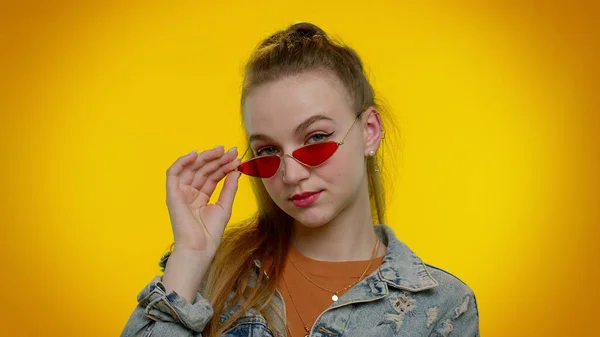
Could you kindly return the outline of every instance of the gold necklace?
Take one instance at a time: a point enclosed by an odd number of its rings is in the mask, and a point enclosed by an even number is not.
[[[296,270],[305,278],[310,282],[319,288],[333,294],[331,298],[335,303],[339,299],[338,294],[355,285],[361,281],[371,266],[374,259],[376,257],[380,241],[379,238],[377,238],[371,257],[367,266],[357,281],[354,282],[341,289],[334,291],[326,288],[318,284],[311,279],[295,265],[295,264],[288,256],[288,259]]]
[[[292,296],[289,288],[287,284],[283,275],[282,276],[282,277],[284,284],[292,302],[293,306],[299,317],[306,332],[306,335],[303,337],[309,337],[310,333],[310,330],[302,318],[298,309]],[[290,327],[286,324],[291,337],[292,333]]]

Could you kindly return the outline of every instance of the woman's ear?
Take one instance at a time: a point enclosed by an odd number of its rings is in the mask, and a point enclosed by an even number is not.
[[[381,121],[380,115],[374,107],[370,107],[363,112],[367,114],[363,121],[364,147],[365,151],[364,156],[369,156],[369,152],[372,151],[377,152],[383,135],[383,125]]]

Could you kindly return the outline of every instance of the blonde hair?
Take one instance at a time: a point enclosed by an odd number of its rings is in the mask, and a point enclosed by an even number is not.
[[[286,320],[271,301],[276,289],[276,283],[282,272],[290,241],[292,218],[278,207],[267,192],[260,178],[250,178],[258,206],[257,215],[236,225],[228,226],[214,260],[205,277],[203,294],[210,302],[214,310],[214,314],[202,335],[206,337],[219,336],[249,309],[255,309],[265,317],[270,328],[274,329],[276,320]],[[361,59],[354,50],[340,42],[336,42],[318,27],[310,23],[297,23],[266,38],[255,50],[246,64],[241,99],[241,105],[254,88],[262,84],[307,71],[324,69],[337,76],[345,88],[357,113],[374,106],[380,114],[386,133],[386,143],[394,126],[391,118],[375,100],[374,92],[366,76]],[[385,223],[385,202],[383,166],[377,171],[380,150],[376,155],[366,159],[369,195],[374,223]],[[260,286],[248,285],[255,267],[254,260],[271,262],[267,268],[263,263],[254,281]],[[232,309],[237,304],[237,310],[221,324],[221,315]],[[286,331],[278,331],[284,335]]]

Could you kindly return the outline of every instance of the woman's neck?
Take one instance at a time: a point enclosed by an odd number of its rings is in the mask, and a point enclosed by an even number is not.
[[[332,221],[318,227],[311,228],[295,222],[293,228],[291,243],[293,247],[305,256],[315,260],[336,262],[362,260],[370,260],[377,238],[374,230],[368,200],[356,200],[355,205],[351,205],[338,214]],[[381,241],[376,257],[384,255],[387,247]]]

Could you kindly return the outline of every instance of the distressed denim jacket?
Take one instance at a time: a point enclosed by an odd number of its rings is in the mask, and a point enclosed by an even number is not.
[[[396,336],[416,337],[427,336],[437,337],[446,336],[479,337],[479,321],[477,305],[473,291],[463,282],[448,272],[426,264],[402,242],[398,240],[392,229],[386,225],[374,225],[375,231],[387,248],[386,254],[379,268],[348,291],[318,316],[310,332],[310,337],[356,337],[375,336],[379,337]],[[121,337],[146,336],[202,336],[202,331],[212,316],[213,310],[209,302],[198,293],[192,305],[175,292],[166,293],[158,275],[138,294],[138,304],[124,327]],[[269,329],[263,316],[252,308],[223,333],[224,337],[247,337],[254,336],[277,337],[285,335],[285,326],[280,326]],[[273,300],[285,313],[285,306],[280,293],[276,292]],[[237,307],[219,317],[222,323],[230,316]]]

